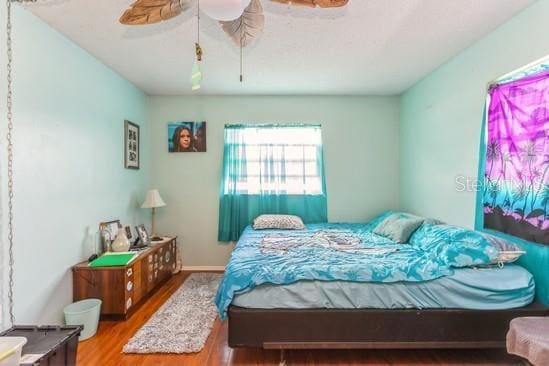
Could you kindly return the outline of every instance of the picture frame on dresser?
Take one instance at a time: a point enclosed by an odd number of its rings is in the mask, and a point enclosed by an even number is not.
[[[135,227],[135,228],[137,232],[139,239],[141,245],[144,245],[149,246],[151,243],[150,238],[144,224],[141,224]]]
[[[99,223],[99,231],[100,233],[104,232],[104,230],[108,231],[108,239],[111,240],[111,241],[115,239],[116,235],[117,235],[118,229],[122,228],[121,222],[117,218],[117,220],[106,221],[102,222]]]
[[[127,238],[131,241],[133,237],[132,233],[131,228],[130,226],[124,226]]]

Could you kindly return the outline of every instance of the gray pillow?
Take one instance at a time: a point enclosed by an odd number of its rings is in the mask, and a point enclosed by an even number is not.
[[[397,215],[395,214],[388,217],[379,224],[372,232],[378,235],[383,236],[397,243],[407,243],[413,232],[423,223],[425,219],[418,217]]]

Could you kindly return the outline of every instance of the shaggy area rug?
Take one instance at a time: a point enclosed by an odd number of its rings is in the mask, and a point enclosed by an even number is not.
[[[173,295],[161,306],[149,320],[128,342],[123,349],[123,353],[193,353],[202,350],[210,333],[217,315],[217,311],[214,301],[215,294],[222,276],[221,274],[207,273],[193,273]]]

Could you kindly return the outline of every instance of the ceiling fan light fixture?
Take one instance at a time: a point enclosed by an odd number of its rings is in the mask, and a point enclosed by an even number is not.
[[[213,19],[220,21],[230,21],[239,18],[242,14],[245,8],[249,5],[251,0],[201,0],[200,3],[201,10],[208,16]]]
[[[192,68],[191,77],[191,90],[197,90],[201,88],[202,74],[199,62],[196,58],[195,60]]]

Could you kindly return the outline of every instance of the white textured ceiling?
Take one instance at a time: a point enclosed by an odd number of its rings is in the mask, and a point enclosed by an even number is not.
[[[178,17],[159,24],[143,26],[123,26],[117,20],[132,0],[43,0],[25,7],[150,95],[185,94],[337,94],[383,95],[399,94],[446,61],[535,1],[533,0],[350,0],[346,7],[333,9],[312,9],[283,5],[266,0],[262,1],[265,13],[265,29],[261,39],[244,50],[244,83],[239,83],[239,50],[223,32],[217,22],[205,16],[201,16],[201,42],[204,53],[202,68],[204,76],[201,91],[190,92],[190,73],[193,61],[196,36],[196,0],[190,2],[188,11]]]

